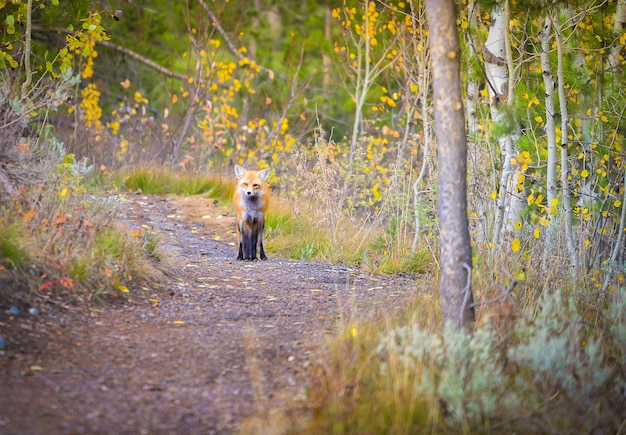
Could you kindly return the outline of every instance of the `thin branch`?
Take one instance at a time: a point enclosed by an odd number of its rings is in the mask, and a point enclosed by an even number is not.
[[[514,278],[510,283],[506,290],[500,295],[494,298],[483,301],[480,301],[470,304],[469,307],[472,308],[479,306],[486,305],[493,303],[498,302],[504,299],[509,295],[516,285],[520,283],[520,281]]]
[[[174,72],[139,54],[125,47],[103,40],[96,40],[96,44],[115,50],[124,54],[140,62],[166,76],[182,80],[187,82],[192,77],[190,76]]]
[[[113,43],[109,41],[101,40],[95,40],[96,44],[122,53],[138,61],[164,75],[169,77],[178,79],[187,82],[194,77],[174,72],[139,54],[125,47]],[[64,34],[72,34],[69,30],[62,28],[57,28],[53,31]],[[39,28],[32,28],[35,30],[42,30]]]
[[[465,288],[463,289],[464,297],[460,312],[459,322],[459,326],[462,327],[464,326],[465,322],[464,316],[466,308],[468,308],[468,304],[467,306],[471,293],[471,285],[472,271],[472,267],[466,263],[461,264],[465,270],[466,268],[467,274],[467,280]],[[469,308],[472,308],[472,303]]]
[[[239,51],[233,43],[224,29],[221,25],[217,17],[204,1],[205,0],[198,0],[199,3],[205,11],[213,23],[215,28],[220,34],[224,40],[229,50],[236,58],[240,60],[244,58],[244,57]],[[282,80],[287,82],[287,78],[283,76],[277,74],[273,71],[260,65],[257,64],[262,71],[268,75],[271,80],[276,76]]]
[[[22,86],[21,91],[21,95],[23,100],[25,99],[28,93],[28,89],[32,82],[32,75],[30,58],[31,56],[32,25],[32,0],[28,0],[27,6],[26,17],[25,45],[24,54],[24,62],[26,78]]]

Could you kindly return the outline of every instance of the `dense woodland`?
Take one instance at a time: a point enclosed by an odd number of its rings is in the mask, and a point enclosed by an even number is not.
[[[132,189],[133,174],[163,171],[190,179],[207,175],[231,182],[233,165],[271,167],[273,194],[308,231],[281,243],[281,224],[274,224],[275,250],[290,257],[347,262],[377,272],[410,273],[436,289],[441,265],[438,202],[441,163],[446,159],[435,132],[431,27],[439,18],[420,1],[206,0],[87,1],[1,0],[2,44],[0,48],[0,187],[3,212],[0,245],[3,272],[18,289],[84,289],[88,294],[129,291],[129,277],[139,278],[143,256],[151,257],[158,243],[145,234],[130,234],[130,242],[143,249],[132,255],[116,250],[114,230],[99,233],[95,242],[73,239],[93,225],[105,229],[107,221],[89,199],[96,192]],[[626,1],[463,0],[455,2],[463,99],[466,132],[468,225],[472,260],[458,265],[470,285],[455,289],[458,299],[478,314],[477,330],[443,330],[417,313],[393,329],[374,333],[363,343],[348,334],[334,358],[365,361],[359,367],[345,361],[341,374],[363,383],[362,393],[384,397],[381,411],[362,397],[348,400],[331,384],[333,363],[320,370],[330,383],[312,395],[321,429],[343,431],[332,424],[340,416],[359,433],[358,415],[375,411],[382,419],[367,430],[405,432],[421,428],[470,431],[490,426],[552,432],[586,430],[607,433],[623,430],[626,332],[626,141]],[[418,301],[416,310],[437,310],[437,303]],[[372,346],[374,357],[359,354],[359,346]],[[494,374],[491,386],[477,372]]]

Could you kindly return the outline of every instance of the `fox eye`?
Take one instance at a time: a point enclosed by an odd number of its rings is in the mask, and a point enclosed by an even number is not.
[[[259,186],[259,184],[253,184],[253,188],[258,188]]]
[[[248,183],[242,183],[243,188],[244,187],[248,187]]]

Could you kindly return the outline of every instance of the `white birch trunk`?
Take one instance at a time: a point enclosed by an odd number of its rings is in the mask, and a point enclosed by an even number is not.
[[[563,218],[565,223],[566,235],[566,245],[571,263],[572,273],[575,275],[578,269],[578,255],[574,240],[573,227],[573,212],[571,202],[571,194],[568,177],[569,172],[568,153],[568,145],[569,117],[565,92],[563,41],[561,31],[561,25],[558,21],[555,25],[555,36],[557,44],[557,52],[558,56],[557,65],[557,76],[559,103],[561,118],[561,177],[562,201]]]
[[[469,77],[466,87],[466,97],[465,102],[467,122],[468,142],[468,172],[469,176],[468,197],[470,212],[470,219],[473,239],[480,244],[484,244],[489,240],[488,211],[488,202],[484,196],[485,192],[485,180],[488,176],[490,160],[487,149],[479,138],[482,134],[479,130],[478,103],[480,96],[480,83],[475,77]],[[470,31],[466,31],[467,44],[470,49],[468,62],[472,64],[479,61],[479,54],[476,50],[477,44],[472,40],[473,36]],[[470,28],[477,28],[476,14],[478,13],[475,2],[469,2],[468,7],[468,20]]]
[[[496,6],[491,12],[491,25],[488,36],[483,49],[483,56],[487,79],[489,83],[488,89],[489,93],[492,121],[497,124],[506,114],[501,106],[510,104],[513,92],[513,75],[512,58],[509,39],[509,6],[507,0],[502,6]],[[516,192],[520,175],[510,163],[515,156],[515,146],[513,138],[518,131],[514,131],[499,138],[499,143],[503,161],[503,167],[500,179],[495,211],[492,239],[494,249],[498,249],[505,224],[510,230],[515,222],[520,219],[524,204],[524,192]]]
[[[614,32],[616,36],[619,36],[622,31],[626,28],[626,0],[618,0],[617,9],[616,8],[614,27]],[[614,69],[620,65],[624,60],[619,58],[620,52],[623,48],[620,44],[616,44],[611,50],[608,61],[611,69]]]
[[[544,128],[546,133],[547,147],[546,192],[548,215],[550,222],[546,232],[546,240],[543,259],[543,268],[546,269],[548,265],[548,257],[554,246],[554,235],[556,226],[553,222],[557,215],[558,199],[557,194],[556,171],[556,162],[557,158],[556,147],[555,110],[554,94],[555,84],[550,67],[550,61],[549,57],[551,46],[552,22],[551,17],[547,15],[540,33],[541,49],[540,56],[543,80],[544,84],[545,106],[545,113],[546,119]]]
[[[540,34],[541,42],[541,51],[540,56],[544,86],[546,118],[545,128],[547,139],[547,149],[548,153],[547,162],[547,176],[546,183],[548,208],[553,208],[558,200],[557,194],[556,173],[556,147],[555,110],[555,102],[554,97],[555,83],[551,72],[549,55],[551,46],[552,20],[549,16],[546,16],[543,28]]]
[[[480,90],[478,81],[472,78],[467,82],[466,93],[466,103],[467,114],[466,112],[469,139],[472,139],[478,136],[479,132],[478,128],[479,122],[477,111],[477,102]],[[476,45],[471,40],[472,37],[470,32],[467,32],[468,45],[470,48],[470,56],[469,60],[472,64],[478,58],[478,54],[475,50]],[[470,26],[475,25],[476,18],[475,20],[476,9],[475,2],[470,2],[468,5],[468,19],[470,23]]]
[[[420,113],[423,125],[423,143],[422,162],[419,174],[413,185],[413,212],[415,224],[415,231],[411,249],[412,254],[416,252],[419,240],[422,230],[420,211],[421,207],[421,186],[425,179],[430,162],[431,147],[431,120],[429,111],[430,107],[428,92],[430,88],[430,78],[428,50],[424,49],[428,46],[428,40],[420,42],[425,45],[419,48],[415,45],[414,50],[417,55],[417,62],[419,66],[418,73],[418,89],[420,105]],[[412,0],[410,4],[414,30],[418,28],[418,22],[417,17],[425,13],[421,4],[417,5]],[[416,40],[413,40],[413,45],[417,44]]]

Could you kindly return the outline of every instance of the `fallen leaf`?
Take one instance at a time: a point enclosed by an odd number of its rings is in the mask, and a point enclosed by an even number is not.
[[[32,220],[36,215],[36,211],[33,209],[29,209],[31,210],[22,216],[22,221],[24,222],[28,222]]]
[[[118,290],[123,293],[128,293],[129,291],[129,289],[124,285],[116,285],[117,290]]]

